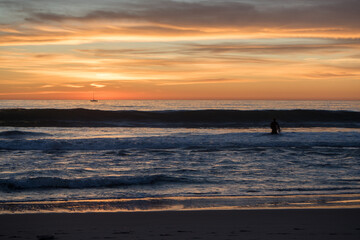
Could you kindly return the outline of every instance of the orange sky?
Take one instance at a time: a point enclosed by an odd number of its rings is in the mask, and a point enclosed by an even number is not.
[[[25,1],[0,1],[0,99],[90,99],[94,91],[97,99],[329,99],[360,100],[360,2],[352,0],[307,1],[263,0],[204,1],[192,0],[185,1],[155,0],[117,1],[111,0],[97,1],[64,0],[58,1],[31,0]]]

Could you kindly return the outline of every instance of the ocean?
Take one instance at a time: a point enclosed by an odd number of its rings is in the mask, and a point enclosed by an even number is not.
[[[39,100],[0,100],[0,213],[132,211],[192,210],[211,209],[324,208],[348,208],[360,206],[360,101],[229,101],[211,100],[207,101],[163,100],[112,100],[95,102],[62,100],[45,101]],[[278,135],[271,135],[270,123],[274,117],[279,122],[282,132]]]

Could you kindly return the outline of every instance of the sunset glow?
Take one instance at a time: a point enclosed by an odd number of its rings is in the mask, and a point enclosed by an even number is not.
[[[98,99],[327,99],[360,100],[360,2],[356,0],[298,1],[232,0],[228,1],[208,0],[120,0],[87,1],[73,0],[50,1],[40,0],[19,1],[13,0],[0,1],[0,99],[90,99],[93,91]]]

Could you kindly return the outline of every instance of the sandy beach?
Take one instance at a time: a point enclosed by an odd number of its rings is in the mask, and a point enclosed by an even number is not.
[[[80,239],[343,239],[360,239],[360,209],[312,209],[290,210],[239,210],[209,211],[182,211],[148,212],[106,213],[76,213],[66,214],[62,213],[40,214],[17,214],[0,216],[0,239]]]

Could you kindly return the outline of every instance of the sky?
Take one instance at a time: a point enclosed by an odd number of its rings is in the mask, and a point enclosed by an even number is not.
[[[91,99],[93,91],[97,99],[239,99],[324,100],[360,100],[360,0],[172,0],[0,0],[0,99]]]

